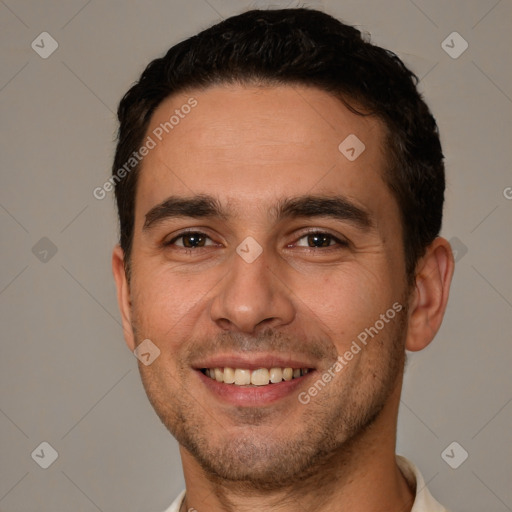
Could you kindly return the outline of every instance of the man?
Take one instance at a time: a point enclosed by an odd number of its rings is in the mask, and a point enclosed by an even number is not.
[[[120,244],[113,252],[113,267],[127,345],[140,357],[139,367],[145,390],[160,419],[179,442],[186,488],[167,511],[404,511],[445,511],[430,495],[417,468],[395,453],[396,426],[406,350],[421,350],[432,341],[444,316],[454,264],[449,242],[439,237],[444,193],[444,164],[436,123],[416,89],[415,77],[395,55],[363,40],[359,31],[315,10],[251,11],[231,18],[171,48],[165,56],[152,62],[121,101],[118,113],[120,128],[113,172],[120,222]]]

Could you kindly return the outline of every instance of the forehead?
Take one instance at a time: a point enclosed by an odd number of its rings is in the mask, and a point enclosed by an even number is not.
[[[355,115],[336,97],[315,88],[289,86],[265,87],[230,85],[183,93],[166,99],[153,114],[146,136],[153,140],[154,146],[142,162],[137,191],[137,204],[149,207],[172,195],[214,194],[243,209],[255,204],[265,207],[270,197],[283,197],[301,194],[339,192],[361,203],[372,202],[376,205],[392,200],[382,178],[385,160],[384,147],[384,128],[376,117]]]

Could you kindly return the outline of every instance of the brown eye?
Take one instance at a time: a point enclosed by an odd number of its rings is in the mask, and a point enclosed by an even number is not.
[[[313,235],[308,235],[308,245],[312,247],[325,247],[330,246],[333,239],[334,238],[329,235],[325,234],[311,234]]]
[[[320,232],[312,232],[314,233],[309,233],[301,237],[296,245],[302,247],[314,248],[318,248],[331,247],[336,245],[345,246],[347,245],[347,243],[328,233]],[[306,241],[302,243],[299,242],[302,240]]]
[[[213,245],[211,244],[207,244],[207,240],[209,240],[209,237],[203,233],[199,232],[188,232],[180,235],[174,238],[165,244],[166,246],[175,245],[179,247],[183,247],[189,249],[204,247],[207,245]]]

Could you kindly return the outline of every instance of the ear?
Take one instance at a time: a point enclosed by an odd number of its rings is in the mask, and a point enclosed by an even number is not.
[[[446,239],[438,237],[430,245],[416,267],[415,288],[412,294],[409,312],[409,320],[406,343],[406,350],[417,351],[426,347],[432,340],[440,328],[447,304],[450,286],[454,270],[454,259],[450,244]]]
[[[124,253],[122,249],[119,245],[116,245],[113,251],[112,258],[112,268],[117,290],[117,298],[119,307],[121,314],[125,342],[132,352],[135,348],[135,342],[132,328],[131,317],[131,305],[130,292],[125,270],[124,261]]]

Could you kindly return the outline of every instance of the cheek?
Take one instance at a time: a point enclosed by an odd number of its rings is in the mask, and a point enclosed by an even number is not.
[[[366,255],[362,262],[352,261],[342,265],[312,269],[292,269],[285,264],[278,273],[285,286],[276,285],[276,293],[284,294],[284,299],[293,304],[297,314],[297,320],[305,330],[310,332],[319,331],[334,342],[340,351],[363,331],[374,324],[399,298],[399,288],[391,274],[392,270],[381,255]],[[228,268],[215,267],[199,270],[193,273],[188,270],[146,258],[133,261],[132,298],[133,315],[138,335],[167,344],[167,351],[173,346],[173,338],[177,345],[185,337],[207,331],[212,327],[214,320],[208,315],[209,305],[231,285]]]
[[[132,310],[135,322],[142,335],[151,338],[152,336],[157,340],[165,339],[166,343],[172,341],[172,335],[192,327],[194,323],[193,318],[195,314],[201,307],[201,302],[208,290],[214,287],[215,282],[210,283],[206,276],[199,277],[183,276],[161,268],[152,270],[147,268],[134,270],[132,305]]]
[[[388,276],[390,272],[377,272],[353,266],[342,271],[331,272],[321,277],[304,277],[291,288],[298,299],[296,303],[298,309],[302,310],[306,318],[311,318],[335,343],[339,351],[343,349],[353,341],[359,334],[375,324],[379,319],[381,314],[385,314],[400,297],[399,290],[394,287]]]

